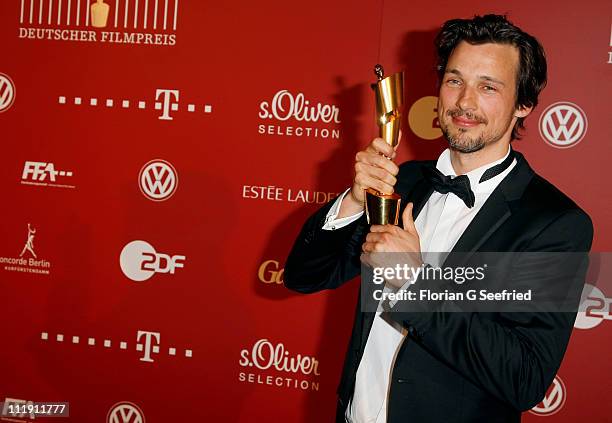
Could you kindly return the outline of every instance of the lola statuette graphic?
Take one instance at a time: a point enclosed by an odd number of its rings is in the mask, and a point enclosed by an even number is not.
[[[104,0],[96,0],[96,2],[91,4],[90,8],[91,10],[91,18],[92,26],[98,28],[102,28],[106,27],[110,8],[109,4],[104,3]]]
[[[376,98],[376,117],[379,128],[379,136],[388,144],[394,147],[399,143],[401,118],[403,105],[403,96],[404,76],[403,72],[399,72],[385,78],[382,65],[378,64],[373,68],[378,80],[373,86]],[[385,194],[370,187],[365,193],[365,207],[367,219],[369,224],[383,225],[388,224],[398,225],[400,203],[401,197],[395,193]]]

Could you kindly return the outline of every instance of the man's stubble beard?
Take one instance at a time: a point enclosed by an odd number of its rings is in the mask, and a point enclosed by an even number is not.
[[[472,153],[480,150],[489,144],[493,144],[502,138],[511,123],[511,119],[510,119],[506,128],[498,133],[492,134],[484,132],[475,138],[465,135],[468,131],[467,129],[457,128],[458,134],[455,135],[451,134],[450,128],[450,124],[443,124],[441,119],[439,119],[441,129],[444,137],[447,141],[450,149],[464,154]],[[471,118],[473,118],[470,113],[466,113],[456,110],[449,110],[446,115],[451,119],[455,116],[467,115]],[[485,125],[489,122],[482,117],[477,117],[478,121]]]
[[[476,138],[465,138],[459,139],[461,138],[451,135],[447,127],[441,129],[444,136],[448,143],[450,149],[463,153],[472,153],[481,150],[487,143],[487,141],[483,135]],[[462,129],[457,130],[461,133],[464,133],[468,130]]]

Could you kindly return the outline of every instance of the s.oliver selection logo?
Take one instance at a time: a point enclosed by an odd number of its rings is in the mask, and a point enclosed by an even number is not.
[[[300,189],[279,187],[272,185],[263,186],[257,185],[243,185],[242,190],[242,198],[247,199],[271,201],[318,204],[323,204],[337,197],[340,194],[336,192],[326,192],[304,189]]]
[[[152,245],[145,241],[140,240],[136,240],[127,244],[122,250],[120,256],[120,266],[125,276],[134,281],[139,282],[145,281],[152,277],[155,273],[170,274],[174,274],[177,269],[183,268],[186,257],[182,255],[172,255],[156,252]]]
[[[107,415],[106,423],[145,423],[145,417],[143,411],[135,404],[127,401],[123,401],[115,404],[112,406]]]
[[[45,186],[59,188],[67,188],[74,189],[75,185],[67,183],[74,176],[72,171],[56,169],[54,163],[48,162],[44,162],[26,161],[22,173],[21,180],[21,184],[37,186]]]
[[[69,42],[96,42],[108,44],[151,45],[160,46],[175,46],[179,7],[179,0],[123,0],[34,0],[20,0],[18,35],[20,39],[64,41]]]
[[[318,360],[314,357],[300,354],[294,355],[290,354],[282,343],[274,344],[266,339],[260,339],[249,349],[243,349],[240,353],[239,365],[245,370],[238,374],[239,382],[262,384],[284,388],[319,391],[319,382],[315,379],[320,376]]]
[[[569,102],[557,102],[545,109],[540,117],[539,126],[540,133],[543,139],[550,145],[557,148],[568,148],[577,145],[584,137],[587,131],[588,123],[586,113],[576,104]]]
[[[13,104],[15,99],[16,94],[16,90],[15,85],[10,77],[4,73],[0,73],[0,113],[4,112],[10,108]]]
[[[565,403],[567,395],[567,390],[561,378],[557,375],[554,379],[546,394],[541,402],[532,408],[529,412],[539,416],[550,416],[559,412],[563,407]]]
[[[178,184],[178,174],[175,168],[168,161],[157,159],[148,162],[141,168],[138,179],[140,189],[144,196],[150,200],[159,202],[169,199],[176,191]]]
[[[287,90],[283,89],[274,94],[271,101],[261,101],[258,115],[261,120],[258,126],[258,133],[262,135],[269,135],[305,138],[328,139],[340,139],[340,126],[339,109],[336,105],[324,104],[319,102],[315,103],[307,99],[303,93],[294,94]]]

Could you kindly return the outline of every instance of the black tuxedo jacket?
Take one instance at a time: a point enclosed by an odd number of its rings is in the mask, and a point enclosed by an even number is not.
[[[518,422],[522,411],[529,409],[541,401],[559,368],[568,343],[576,313],[425,313],[405,312],[388,314],[408,329],[408,339],[400,347],[391,376],[387,415],[388,423],[461,422]],[[493,192],[453,248],[453,252],[521,252],[538,251],[561,252],[585,252],[590,250],[594,230],[589,216],[559,190],[534,172],[520,153],[516,153],[517,164]],[[289,289],[304,293],[336,288],[359,274],[361,246],[369,229],[364,217],[343,228],[333,231],[321,230],[332,201],[307,220],[291,251],[286,263],[284,282]],[[337,422],[344,422],[344,413],[353,393],[356,374],[375,313],[363,312],[358,302],[351,337],[338,390]],[[396,190],[403,198],[402,203],[414,202],[413,217],[417,217],[433,190],[422,174],[423,166],[435,166],[435,161],[411,161],[400,166]],[[585,270],[580,268],[578,277],[583,283]]]

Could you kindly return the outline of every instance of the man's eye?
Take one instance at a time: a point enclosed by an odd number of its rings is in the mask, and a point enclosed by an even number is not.
[[[456,79],[451,79],[447,80],[447,83],[452,85],[456,85],[460,83],[461,82]]]
[[[487,85],[482,88],[486,91],[492,92],[496,91],[496,88],[492,86]]]

